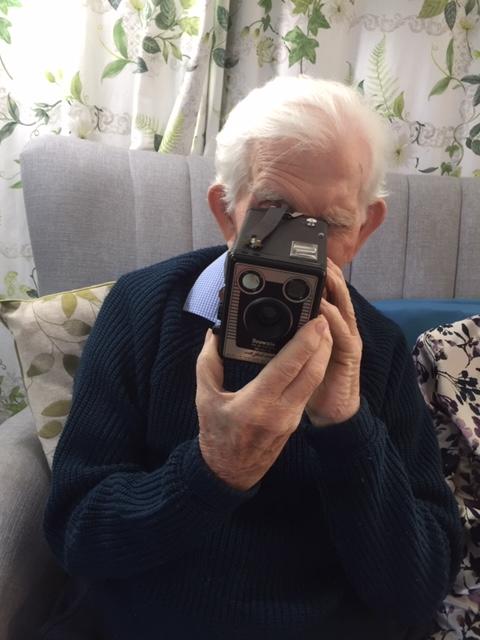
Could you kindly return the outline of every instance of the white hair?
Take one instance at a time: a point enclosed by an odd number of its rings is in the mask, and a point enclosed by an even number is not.
[[[216,176],[215,181],[223,186],[225,203],[229,214],[233,211],[239,195],[250,187],[253,143],[259,140],[288,138],[304,148],[328,152],[347,136],[360,135],[370,151],[369,163],[370,173],[366,178],[364,192],[367,204],[386,195],[385,184],[386,159],[389,145],[388,127],[383,118],[373,110],[366,100],[358,91],[339,82],[301,76],[297,77],[276,77],[261,87],[253,90],[232,109],[222,129],[218,134],[215,157]]]

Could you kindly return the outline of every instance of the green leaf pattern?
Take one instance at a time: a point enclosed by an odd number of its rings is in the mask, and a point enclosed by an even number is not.
[[[424,0],[422,7],[418,15],[419,18],[431,18],[440,15],[444,11],[447,4],[449,0]]]
[[[54,364],[54,356],[51,354],[42,353],[35,356],[28,370],[26,375],[31,378],[36,376],[41,375],[50,371]]]
[[[4,275],[3,282],[3,289],[6,294],[0,294],[0,302],[9,298],[19,298],[23,297],[38,298],[38,292],[30,286],[19,282],[19,274],[15,271],[9,271]],[[18,303],[16,301],[8,302],[14,308]]]
[[[115,24],[113,32],[114,41],[117,48],[120,54],[123,58],[128,59],[128,49],[127,36],[125,30],[123,26],[123,20],[119,19]]]
[[[313,64],[316,62],[316,54],[315,50],[320,44],[313,38],[308,37],[299,26],[297,26],[285,35],[284,40],[292,45],[289,52],[289,66],[292,66],[296,63],[306,59]]]
[[[39,436],[49,442],[43,444],[49,460],[70,408],[73,379],[80,364],[80,357],[90,330],[103,303],[114,283],[110,282],[98,286],[21,300],[11,299],[0,299],[0,320],[12,333],[15,338],[15,345],[25,384],[30,406],[39,426]],[[0,376],[0,418],[7,407],[10,415],[26,407],[25,393],[19,385],[11,389],[7,388],[5,377]],[[12,272],[9,279],[13,290],[17,291],[17,274]]]
[[[6,417],[14,415],[24,409],[27,405],[25,392],[22,385],[16,384],[16,380],[14,380],[13,385],[5,375],[0,375],[0,418],[6,419]]]
[[[78,368],[80,360],[79,356],[72,354],[64,354],[63,359],[63,366],[66,372],[73,378]]]
[[[41,415],[49,417],[63,417],[67,416],[70,409],[71,404],[71,400],[58,400],[48,405],[41,413]]]
[[[128,63],[128,60],[120,59],[121,60],[116,60],[108,64],[103,71],[101,79],[103,80],[106,78],[113,78],[120,74],[125,67]]]
[[[200,23],[200,19],[197,15],[192,17],[184,17],[179,20],[179,25],[183,32],[191,36],[197,36],[199,33]]]
[[[367,91],[372,98],[376,108],[381,114],[388,118],[395,114],[393,106],[398,90],[397,86],[398,81],[392,76],[386,60],[386,36],[375,46],[370,56],[369,73],[367,77]]]
[[[41,438],[47,439],[51,439],[59,436],[61,432],[63,427],[62,423],[58,420],[51,420],[44,424],[40,429],[38,433]]]
[[[74,293],[68,293],[62,294],[61,299],[62,309],[66,317],[70,319],[76,309],[77,305],[77,299]]]
[[[6,18],[0,17],[0,40],[2,40],[8,44],[11,44],[11,37],[10,32],[9,30],[12,25],[12,23],[8,20]]]
[[[79,71],[73,77],[71,83],[70,89],[71,95],[73,99],[79,102],[83,102],[82,95],[82,84]]]
[[[177,145],[181,137],[182,130],[184,123],[184,116],[180,113],[177,117],[173,122],[172,126],[167,129],[164,136],[163,136],[159,151],[166,154],[175,152],[176,145]]]

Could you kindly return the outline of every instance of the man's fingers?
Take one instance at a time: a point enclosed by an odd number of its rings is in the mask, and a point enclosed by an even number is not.
[[[279,397],[298,375],[302,369],[319,347],[324,332],[327,327],[325,319],[321,316],[306,323],[295,335],[264,368],[252,382],[246,386],[254,385],[256,394],[260,391],[270,395],[274,394]]]
[[[333,342],[331,334],[327,323],[326,325],[319,346],[310,358],[297,376],[284,391],[284,399],[289,403],[295,405],[300,404],[305,405],[317,387],[322,383],[331,357]]]
[[[197,386],[199,391],[203,390],[207,387],[219,392],[223,392],[223,364],[218,352],[218,337],[214,335],[210,328],[208,329],[203,347],[197,360],[196,370],[197,372]]]
[[[342,317],[346,323],[352,335],[358,335],[358,330],[355,313],[348,289],[342,272],[338,266],[328,259],[327,280],[326,286],[328,294],[328,301],[337,307]]]
[[[322,298],[320,309],[321,313],[324,315],[328,322],[330,332],[336,349],[342,352],[350,353],[352,346],[352,340],[356,343],[356,333],[352,335],[350,328],[347,324],[339,310],[335,305]]]

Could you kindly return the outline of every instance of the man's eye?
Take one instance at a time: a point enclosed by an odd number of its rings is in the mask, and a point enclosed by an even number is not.
[[[350,226],[346,224],[342,223],[330,222],[326,221],[328,225],[329,230],[332,231],[339,231],[337,232],[348,231],[350,228]]]
[[[345,230],[349,229],[351,225],[350,225],[345,221],[339,220],[331,217],[327,215],[319,215],[318,218],[326,223],[331,230]]]

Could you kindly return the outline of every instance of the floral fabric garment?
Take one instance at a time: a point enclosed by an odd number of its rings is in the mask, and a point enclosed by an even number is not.
[[[437,617],[439,628],[430,640],[478,639],[480,635],[480,314],[452,324],[444,324],[419,336],[413,352],[420,388],[431,410],[440,446],[445,477],[457,500],[464,529],[464,556],[453,589],[444,602]]]

